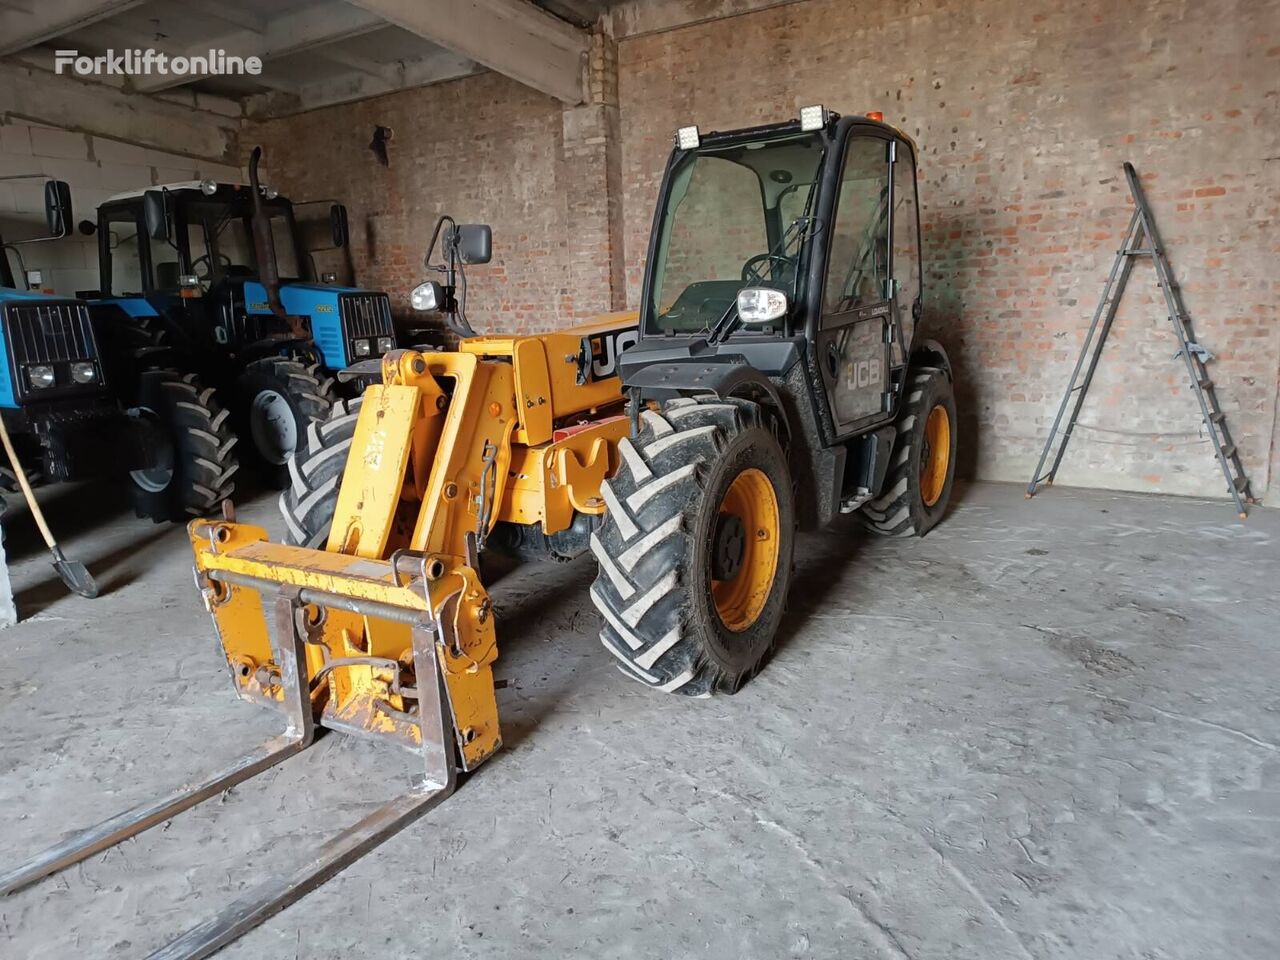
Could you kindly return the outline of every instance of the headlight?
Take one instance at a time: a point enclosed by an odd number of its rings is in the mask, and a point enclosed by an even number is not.
[[[355,356],[366,357],[371,356],[371,350],[370,341],[361,339],[353,342]]]
[[[55,372],[53,367],[48,365],[35,365],[27,368],[28,381],[33,388],[47,388],[55,385]]]
[[[97,375],[95,365],[91,362],[77,362],[72,364],[70,370],[72,380],[79,384],[89,384],[96,381]]]
[[[201,192],[206,196],[212,196],[217,193],[218,186],[217,182],[212,179],[202,179],[199,184]]]
[[[381,337],[377,339],[377,349],[379,354],[385,354],[394,348],[395,344],[394,338],[390,337]]]
[[[745,324],[765,324],[782,318],[788,311],[788,300],[785,294],[772,288],[748,287],[739,291],[737,298],[737,308],[741,321]]]
[[[414,310],[421,311],[432,311],[440,309],[442,289],[440,285],[432,280],[417,285],[411,292],[411,304]]]

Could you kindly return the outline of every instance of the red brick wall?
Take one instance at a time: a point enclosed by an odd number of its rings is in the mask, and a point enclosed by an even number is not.
[[[537,330],[625,303],[635,307],[656,191],[675,127],[695,121],[705,130],[778,120],[815,101],[846,112],[881,110],[920,143],[929,328],[951,351],[960,379],[965,469],[982,477],[1026,481],[1129,216],[1121,163],[1131,159],[1141,171],[1202,341],[1218,355],[1212,374],[1258,490],[1280,466],[1274,455],[1280,340],[1280,158],[1280,21],[1274,0],[1086,0],[1066,5],[1046,0],[807,0],[788,6],[618,42],[618,109],[587,107],[563,113],[557,103],[500,77],[485,75],[260,125],[274,178],[294,195],[347,197],[356,234],[357,276],[402,298],[421,273],[419,259],[438,211],[494,223],[495,266],[473,272],[472,316],[478,327]],[[1149,266],[1140,263],[1060,479],[1064,483],[1221,496],[1224,489],[1183,375]],[[390,170],[375,166],[365,146],[376,123],[395,127]]]
[[[920,142],[929,327],[946,344],[959,368],[967,466],[981,476],[1026,481],[1130,214],[1120,164],[1131,159],[1142,174],[1200,337],[1219,357],[1211,369],[1249,469],[1262,487],[1272,444],[1280,347],[1280,229],[1280,123],[1275,92],[1280,70],[1280,17],[1272,0],[1138,0],[1123,4],[1100,0],[1063,4],[1038,0],[906,0],[872,3],[811,1],[623,42],[619,46],[628,290],[636,302],[652,203],[673,129],[696,121],[705,131],[792,117],[803,103],[822,102],[845,112],[881,110]],[[1062,472],[1063,483],[1221,496],[1225,490],[1198,416],[1148,264],[1139,264]]]
[[[461,222],[489,222],[495,230],[493,263],[469,268],[469,320],[478,331],[519,332],[554,328],[622,306],[621,278],[612,282],[605,145],[595,135],[604,107],[563,111],[559,102],[496,74],[482,75],[248,126],[242,139],[246,148],[262,143],[269,181],[295,200],[335,198],[348,204],[355,275],[360,284],[389,291],[398,320],[426,323],[408,309],[408,291],[427,275],[421,264],[436,218],[446,212]],[[368,146],[377,125],[393,128],[388,168],[378,164]]]

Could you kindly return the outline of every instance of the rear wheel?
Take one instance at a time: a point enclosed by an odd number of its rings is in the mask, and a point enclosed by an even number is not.
[[[172,370],[145,371],[139,378],[134,410],[135,415],[153,420],[168,444],[164,466],[130,471],[130,498],[138,516],[159,522],[180,521],[213,512],[234,490],[233,476],[240,467],[232,449],[238,443],[227,422],[230,414],[215,401],[213,388],[203,387],[195,374],[180,375]]]
[[[897,424],[898,431],[883,494],[863,506],[860,515],[864,525],[875,533],[887,536],[923,536],[941,519],[947,508],[954,479],[956,446],[956,412],[951,378],[945,370],[934,367],[918,367],[911,372],[906,399]]]
[[[785,455],[756,403],[738,399],[686,398],[667,402],[661,414],[644,410],[639,437],[619,443],[622,462],[617,474],[601,487],[608,510],[603,525],[590,541],[600,569],[590,595],[604,618],[601,640],[627,675],[659,690],[697,696],[717,691],[732,692],[758,670],[772,646],[781,619],[791,573],[795,525],[793,491]]]
[[[306,440],[288,464],[289,484],[280,497],[279,504],[286,526],[286,542],[315,548],[322,547],[328,538],[343,473],[354,434],[362,398],[352,400],[341,400],[333,405],[329,418],[324,423],[313,423],[308,427]]]
[[[322,379],[317,365],[305,366],[296,360],[283,358],[269,358],[247,365],[239,380],[240,432],[252,448],[259,469],[265,481],[279,489],[289,482],[288,460],[305,438],[310,424],[326,420],[335,401],[331,378]]]

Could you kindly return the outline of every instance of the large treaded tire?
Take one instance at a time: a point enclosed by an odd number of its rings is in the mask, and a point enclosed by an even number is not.
[[[337,398],[333,388],[333,379],[324,377],[317,364],[306,365],[294,359],[273,357],[256,361],[246,366],[238,379],[238,431],[246,443],[241,455],[248,456],[251,450],[254,462],[264,482],[280,490],[290,482],[288,460],[294,450],[268,455],[254,431],[252,409],[256,398],[268,390],[280,396],[287,406],[292,422],[295,448],[302,444],[311,424],[326,421]]]
[[[956,411],[951,378],[947,371],[937,367],[923,366],[911,370],[906,399],[897,422],[898,431],[890,464],[881,495],[863,505],[858,512],[862,525],[876,534],[892,537],[923,536],[939,522],[947,509],[954,480],[956,453]],[[933,408],[940,405],[945,408],[949,421],[949,458],[945,483],[939,497],[932,506],[924,502],[921,489],[921,471],[926,421]]]
[[[234,491],[233,476],[240,466],[232,450],[239,441],[228,425],[229,413],[216,402],[213,387],[203,387],[195,374],[181,375],[171,370],[155,370],[140,374],[134,408],[142,408],[141,416],[153,416],[168,439],[172,450],[172,471],[165,483],[154,475],[149,479],[140,471],[129,475],[130,498],[137,516],[157,522],[183,521],[214,512]]]
[[[604,620],[600,638],[626,675],[658,690],[693,696],[734,691],[758,670],[772,648],[781,619],[791,575],[795,530],[794,490],[784,453],[756,403],[739,399],[683,398],[666,402],[661,414],[643,410],[638,438],[619,442],[620,470],[601,486],[607,510],[603,526],[590,539],[600,570],[590,594]],[[739,475],[752,468],[766,475],[778,507],[778,557],[761,613],[743,630],[731,632],[720,618],[711,591],[712,542],[724,494]]]
[[[288,465],[289,485],[280,496],[279,505],[286,527],[286,543],[316,548],[322,547],[328,538],[342,477],[353,438],[362,397],[351,400],[340,400],[333,405],[329,418],[324,423],[312,423],[308,430],[305,444],[297,450]]]

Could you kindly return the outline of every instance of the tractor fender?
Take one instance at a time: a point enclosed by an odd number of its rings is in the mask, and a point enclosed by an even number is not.
[[[624,374],[624,386],[639,388],[646,397],[659,400],[681,395],[710,394],[725,398],[739,398],[759,403],[776,421],[780,437],[786,446],[791,436],[791,425],[777,385],[767,376],[741,358],[721,356],[713,360],[688,360],[655,363]]]
[[[947,373],[948,378],[954,382],[954,376],[952,366],[945,348],[936,339],[925,339],[913,350],[913,363],[918,364],[922,362],[939,366]]]

